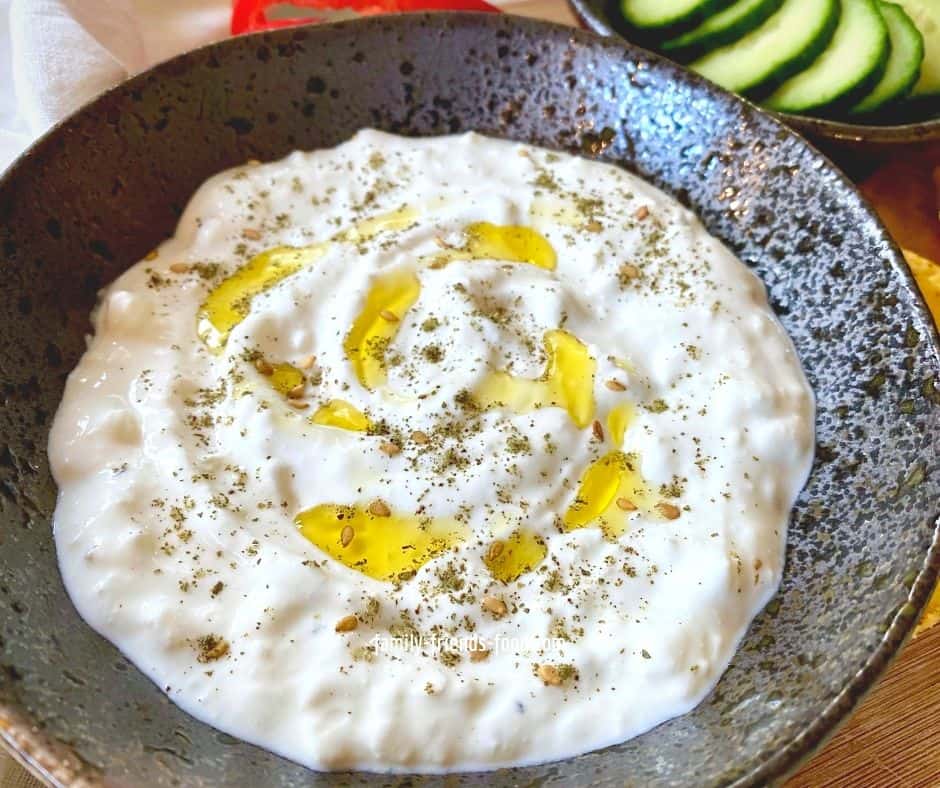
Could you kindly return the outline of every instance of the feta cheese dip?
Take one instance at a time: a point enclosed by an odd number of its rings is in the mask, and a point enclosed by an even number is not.
[[[413,140],[365,129],[340,146],[237,167],[211,178],[194,195],[172,237],[102,291],[86,353],[70,376],[50,435],[49,456],[59,492],[53,527],[62,576],[78,612],[186,711],[217,728],[316,769],[434,772],[487,769],[563,758],[626,740],[696,706],[716,684],[752,619],[775,593],[782,574],[788,517],[812,462],[814,401],[791,343],[773,315],[760,280],[676,201],[618,167],[474,134]]]

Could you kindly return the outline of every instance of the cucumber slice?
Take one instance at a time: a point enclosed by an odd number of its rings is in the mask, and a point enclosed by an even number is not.
[[[736,42],[713,51],[692,63],[691,68],[726,89],[740,93],[764,91],[771,89],[808,65],[826,48],[836,27],[840,11],[839,0],[786,0],[781,8],[759,27]]]
[[[687,61],[697,58],[719,47],[736,41],[762,24],[774,14],[783,4],[783,0],[738,0],[730,6],[704,21],[701,25],[677,37],[664,42],[659,46],[663,52],[676,60]]]
[[[881,2],[879,6],[887,27],[891,43],[890,53],[884,75],[867,96],[866,96],[850,110],[850,114],[863,114],[873,112],[898,99],[902,98],[908,94],[918,79],[924,55],[924,45],[923,38],[916,26],[901,6],[891,3]]]
[[[933,96],[940,95],[940,0],[897,0],[923,36],[925,48],[925,56],[922,64],[920,77],[913,89],[912,96]]]
[[[810,66],[784,83],[764,101],[765,105],[778,111],[804,113],[847,101],[865,95],[884,73],[890,47],[888,31],[877,4],[877,0],[841,0],[842,11],[838,25],[829,46]]]
[[[627,23],[636,30],[665,34],[695,26],[729,4],[732,0],[620,0],[621,11]]]

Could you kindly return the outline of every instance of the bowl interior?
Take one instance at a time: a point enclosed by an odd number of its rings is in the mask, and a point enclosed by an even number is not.
[[[689,206],[766,282],[772,303],[794,341],[818,400],[818,454],[813,472],[793,514],[782,591],[756,621],[717,690],[696,710],[630,742],[564,762],[450,779],[448,785],[669,785],[761,782],[789,768],[830,730],[881,670],[907,632],[935,577],[938,557],[931,549],[940,492],[935,456],[940,440],[940,394],[936,334],[893,244],[853,188],[826,160],[775,120],[645,51],[558,26],[494,15],[446,14],[379,18],[231,40],[176,59],[110,92],[46,136],[0,183],[0,381],[5,406],[0,411],[0,619],[4,649],[0,685],[1,735],[42,757],[27,740],[64,743],[79,759],[76,767],[133,785],[308,784],[404,785],[406,777],[316,775],[190,719],[77,617],[60,582],[50,532],[55,493],[45,454],[48,429],[67,374],[80,356],[97,290],[170,234],[191,192],[209,175],[250,158],[275,159],[294,149],[333,146],[364,125],[417,136],[473,130],[605,159],[638,172]]]

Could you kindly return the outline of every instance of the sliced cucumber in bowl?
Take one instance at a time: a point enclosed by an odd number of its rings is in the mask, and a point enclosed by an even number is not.
[[[933,97],[940,96],[940,0],[897,0],[917,27],[924,39],[925,49],[925,56],[922,64],[920,76],[912,91],[913,97]]]
[[[730,4],[731,0],[620,0],[620,7],[624,18],[629,26],[635,29],[644,36],[653,35],[662,36],[693,27]]]
[[[821,110],[829,110],[836,105],[851,102],[867,93],[881,78],[884,73],[891,45],[886,24],[878,7],[877,0],[841,0],[842,9],[839,21],[830,44],[811,65],[779,86],[764,102],[769,107],[778,111],[800,114]]]
[[[780,9],[756,29],[735,42],[719,48],[692,63],[691,68],[726,89],[741,93],[767,92],[812,63],[825,50],[831,39],[838,22],[840,11],[840,0],[785,0]]]
[[[762,24],[782,6],[784,0],[738,0],[730,6],[708,18],[697,27],[677,37],[664,41],[661,45],[661,50],[672,58],[682,61],[693,60],[717,48],[736,41]]]
[[[619,8],[627,26],[620,28],[625,35],[682,63],[726,89],[744,95],[775,111],[869,125],[903,125],[940,117],[940,0],[603,0]]]
[[[907,96],[919,78],[921,66],[924,56],[924,42],[921,33],[902,7],[893,3],[881,2],[879,7],[887,27],[891,44],[890,53],[883,76],[873,89],[850,110],[850,115],[861,115],[873,113]]]

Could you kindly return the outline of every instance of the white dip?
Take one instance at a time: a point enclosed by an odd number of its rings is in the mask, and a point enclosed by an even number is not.
[[[752,618],[774,594],[781,575],[789,510],[812,464],[814,402],[790,342],[770,311],[761,282],[674,200],[616,167],[476,135],[413,140],[365,130],[339,147],[222,172],[197,191],[172,238],[103,291],[88,350],[70,377],[48,448],[59,489],[55,536],[64,581],[81,615],[189,712],[207,723],[315,768],[430,771],[476,769],[562,758],[624,740],[697,705],[716,683]]]

